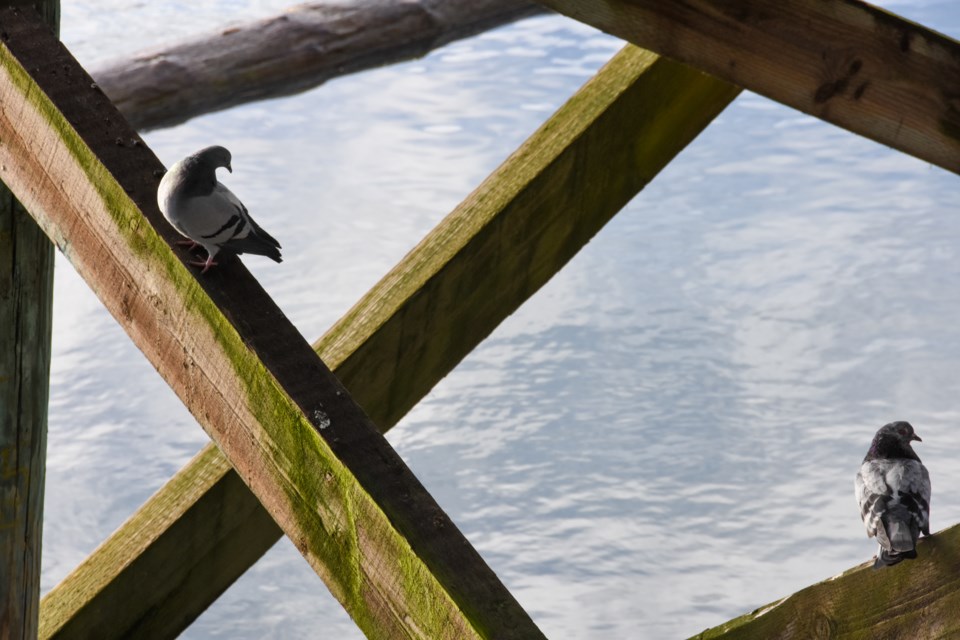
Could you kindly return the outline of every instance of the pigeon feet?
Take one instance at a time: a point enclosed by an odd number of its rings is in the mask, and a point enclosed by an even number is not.
[[[185,239],[176,241],[176,244],[182,246],[187,246],[188,250],[192,250],[200,246],[200,244],[192,240],[188,239]]]
[[[211,258],[206,259],[208,260],[197,260],[189,261],[188,264],[195,266],[202,266],[201,274],[206,272],[211,266],[216,266],[219,264]]]

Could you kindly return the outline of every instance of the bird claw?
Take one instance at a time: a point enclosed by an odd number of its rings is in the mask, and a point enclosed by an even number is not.
[[[205,273],[211,266],[216,266],[219,264],[211,259],[213,258],[209,258],[206,260],[197,260],[189,261],[188,264],[195,266],[199,266],[203,267],[201,274]]]
[[[177,240],[176,244],[180,246],[185,246],[191,251],[196,248],[200,246],[200,244],[192,240],[188,239],[184,239],[182,240]]]

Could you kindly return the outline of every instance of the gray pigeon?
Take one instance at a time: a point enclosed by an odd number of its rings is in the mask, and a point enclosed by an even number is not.
[[[878,430],[856,477],[855,492],[868,537],[876,537],[880,546],[874,568],[896,564],[905,558],[912,559],[917,557],[916,545],[920,532],[929,537],[929,510],[931,486],[928,472],[911,446],[911,441],[921,441],[907,421],[897,421],[885,425]]]
[[[209,255],[205,261],[191,260],[190,264],[203,267],[201,274],[217,264],[213,259],[222,248],[238,254],[248,253],[266,256],[277,262],[281,263],[280,244],[251,218],[246,208],[234,194],[216,179],[216,168],[223,167],[232,172],[230,151],[221,146],[212,146],[203,149],[175,163],[161,180],[157,193],[159,207],[165,217],[177,231],[189,240],[180,243],[194,247],[202,245]]]

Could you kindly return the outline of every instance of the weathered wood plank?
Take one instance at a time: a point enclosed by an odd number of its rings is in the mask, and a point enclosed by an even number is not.
[[[199,115],[255,100],[287,95],[316,87],[334,77],[418,57],[447,43],[520,18],[544,12],[545,8],[528,0],[365,0],[337,0],[296,6],[277,16],[202,35],[176,45],[137,54],[132,57],[107,63],[90,73],[135,128],[147,129],[176,124]]]
[[[0,183],[0,639],[36,638],[40,587],[40,568],[49,381],[50,345],[52,321],[53,253],[51,243],[5,187]]]
[[[282,532],[213,443],[209,444],[42,601],[39,638],[175,638],[281,536]]]
[[[858,0],[671,0],[539,0],[542,4],[629,41],[698,68],[730,82],[954,172],[960,171],[960,42]]]
[[[66,50],[26,11],[0,11],[0,175],[215,441],[248,486],[365,633],[372,638],[542,638],[542,634],[310,347],[237,259],[227,259],[199,281],[186,265],[187,252],[170,250],[177,237],[158,212],[154,196],[163,167]]]
[[[693,636],[697,640],[720,639],[806,640],[810,638],[829,638],[839,640],[919,638],[951,638],[960,636],[960,547],[960,525],[955,525],[918,542],[918,559],[880,570],[873,570],[871,561],[717,627]]]
[[[36,639],[38,627],[50,361],[54,256],[52,244],[4,184],[0,184],[0,640]],[[55,34],[59,24],[59,0],[45,0],[34,4]],[[0,6],[15,4],[7,0],[0,0]]]
[[[314,346],[382,431],[388,429],[439,380],[583,246],[617,210],[728,104],[738,92],[720,81],[628,46],[498,169]],[[144,618],[165,607],[168,592],[190,591],[196,615],[265,551],[278,535],[258,537],[266,523],[237,515],[258,510],[260,504],[245,489],[229,499],[249,506],[221,509],[214,503],[178,501],[178,508],[197,525],[188,536],[230,543],[245,555],[231,556],[229,570],[203,554],[168,554],[180,534],[163,530],[164,523],[129,522],[43,600],[41,637],[75,638],[98,626],[102,600],[111,601],[127,591],[121,586],[138,578],[124,567],[138,554],[147,567],[177,561],[198,569],[185,572],[184,581],[158,582],[150,600],[121,601],[121,608],[141,611]],[[234,474],[211,445],[182,472],[200,477],[205,492],[224,491],[221,485],[235,486]],[[180,488],[172,484],[163,488],[142,510],[164,512]],[[394,376],[386,381],[369,373],[393,357]],[[618,187],[604,188],[618,167],[627,168]],[[516,262],[529,266],[526,278],[513,277]],[[425,307],[435,310],[428,323],[417,317]],[[172,625],[161,637],[173,637],[184,627]],[[402,334],[409,348],[397,350],[397,336]],[[215,468],[215,472],[195,471],[200,466]]]

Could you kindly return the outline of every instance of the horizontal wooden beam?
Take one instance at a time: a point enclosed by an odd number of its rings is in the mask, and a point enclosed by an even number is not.
[[[858,0],[541,0],[542,4],[619,37],[705,71],[730,82],[956,173],[960,171],[960,42]]]
[[[956,525],[918,542],[918,559],[875,571],[870,561],[726,623],[697,635],[694,639],[753,640],[759,638],[769,638],[805,640],[809,638],[829,638],[837,640],[852,640],[864,638],[944,638],[960,636],[960,534],[960,525]]]
[[[235,257],[198,279],[185,250],[172,251],[176,235],[157,210],[156,190],[164,168],[82,69],[31,10],[0,10],[0,176],[76,269],[218,445],[236,471],[369,638],[539,638],[541,632],[276,305]]]
[[[390,428],[454,366],[570,259],[611,217],[717,115],[739,92],[726,84],[633,47],[626,47],[436,228],[314,346],[382,431]],[[253,516],[260,503],[233,478],[234,473],[210,446],[181,473],[196,478],[192,485],[232,497],[230,510],[191,494],[195,502],[176,499],[181,490],[176,479],[147,503],[141,512],[156,512],[156,524],[134,517],[43,600],[41,637],[79,638],[85,629],[100,628],[107,593],[122,593],[140,576],[125,568],[136,560],[148,567],[178,561],[190,568],[175,580],[158,582],[151,598],[123,600],[124,611],[139,611],[141,619],[168,620],[183,610],[163,614],[171,592],[188,591],[195,616],[280,536],[268,520]],[[187,539],[220,540],[238,550],[226,563],[203,548],[197,554],[169,553],[183,547],[179,533],[165,530],[169,504],[174,503],[196,526]],[[155,637],[173,637],[184,628],[180,620]],[[386,366],[389,376],[375,372]]]
[[[313,88],[337,76],[419,57],[444,44],[514,20],[546,11],[543,7],[528,0],[366,0],[362,2],[349,1],[340,3],[325,2],[293,6],[279,15],[199,35],[173,46],[143,52],[93,68],[91,75],[135,128],[148,129],[180,123],[192,117],[255,100],[283,96]]]

